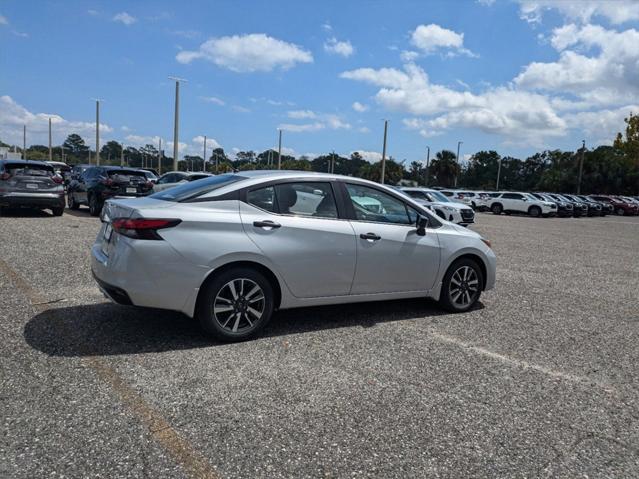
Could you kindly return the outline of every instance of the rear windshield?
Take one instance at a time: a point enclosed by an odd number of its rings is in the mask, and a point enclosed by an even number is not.
[[[233,183],[246,179],[246,178],[238,175],[230,174],[222,174],[224,175],[211,176],[199,181],[187,182],[160,192],[150,195],[151,198],[168,201],[180,202],[188,199],[192,199]]]
[[[12,176],[41,176],[46,177],[53,176],[54,172],[52,167],[47,165],[35,165],[13,164],[6,164],[5,167],[6,171]]]
[[[130,170],[108,170],[107,173],[110,178],[114,181],[120,183],[124,182],[137,181],[146,181],[146,177],[144,172],[140,171]]]
[[[197,174],[193,175],[191,175],[186,178],[189,181],[193,181],[210,177],[210,175],[202,174],[199,175]]]

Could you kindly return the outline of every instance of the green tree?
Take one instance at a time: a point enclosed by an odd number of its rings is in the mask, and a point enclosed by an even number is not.
[[[80,135],[73,133],[68,136],[62,145],[67,153],[69,153],[79,158],[85,156],[89,148],[85,143],[83,139]]]
[[[461,170],[456,160],[456,156],[451,150],[442,150],[436,154],[436,158],[430,163],[429,170],[429,174],[438,185],[448,187],[453,186],[455,177],[460,174]]]
[[[618,133],[613,146],[622,151],[636,163],[634,164],[639,164],[639,117],[631,113],[629,117],[623,120],[626,124],[625,135],[620,132]]]

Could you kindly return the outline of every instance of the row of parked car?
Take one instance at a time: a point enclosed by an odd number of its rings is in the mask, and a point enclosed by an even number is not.
[[[62,216],[66,204],[73,211],[84,205],[88,206],[91,215],[98,217],[106,200],[115,197],[141,197],[185,182],[212,176],[203,172],[169,172],[159,176],[155,170],[115,166],[99,166],[82,164],[71,166],[61,162],[49,162],[18,160],[1,160],[0,165],[0,208],[9,207],[25,207],[41,209],[50,209],[55,216]]]
[[[526,214],[536,217],[570,217],[620,215],[639,215],[639,196],[603,195],[585,195],[538,192],[514,192],[510,191],[494,192],[462,190],[448,190],[440,189],[441,193],[456,202],[465,204],[477,211],[489,211],[495,214]]]

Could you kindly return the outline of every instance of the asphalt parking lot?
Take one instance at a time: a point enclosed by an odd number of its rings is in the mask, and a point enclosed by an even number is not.
[[[0,411],[0,477],[492,477],[638,477],[639,468],[639,217],[555,219],[478,215],[476,229],[492,240],[498,259],[497,287],[483,296],[481,306],[468,314],[449,315],[429,301],[404,301],[283,311],[276,314],[263,338],[240,344],[217,344],[206,339],[192,321],[175,313],[108,304],[94,285],[89,268],[89,249],[100,223],[83,209],[60,217],[22,212],[0,218]]]

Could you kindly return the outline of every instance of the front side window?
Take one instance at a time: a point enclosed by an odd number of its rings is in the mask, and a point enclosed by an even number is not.
[[[355,211],[355,216],[357,220],[363,221],[389,223],[409,225],[415,223],[409,214],[408,206],[403,202],[377,189],[366,186],[351,184],[347,184],[346,187],[352,204]],[[416,220],[416,212],[414,216]]]

